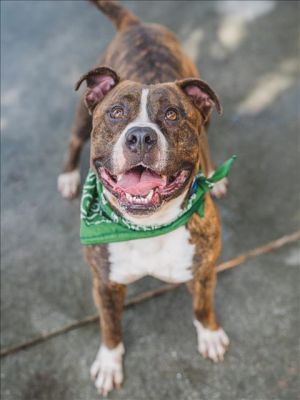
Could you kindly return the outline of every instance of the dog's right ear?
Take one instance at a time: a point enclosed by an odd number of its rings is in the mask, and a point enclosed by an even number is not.
[[[95,107],[113,87],[117,85],[120,79],[116,72],[111,69],[107,67],[99,67],[90,71],[86,74],[81,77],[75,86],[75,90],[78,90],[83,81],[86,81],[87,85],[87,89],[84,98],[85,103],[91,115]]]

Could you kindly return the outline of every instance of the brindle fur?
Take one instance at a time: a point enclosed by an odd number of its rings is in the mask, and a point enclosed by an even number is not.
[[[204,217],[200,218],[198,214],[194,214],[187,225],[191,235],[191,242],[195,245],[196,249],[193,261],[193,267],[194,279],[190,282],[187,285],[192,294],[193,300],[193,307],[196,319],[200,321],[205,326],[212,330],[218,329],[219,325],[216,319],[214,308],[214,292],[216,281],[216,275],[215,266],[221,250],[221,229],[219,215],[210,195],[206,195],[204,213]]]
[[[99,313],[100,318],[101,336],[102,342],[109,348],[115,348],[122,340],[121,319],[126,292],[126,286],[109,281],[108,277],[109,271],[109,257],[107,249],[107,246],[102,245],[100,246],[87,246],[84,248],[85,256],[91,268],[93,280],[93,297]]]
[[[193,62],[183,51],[179,43],[173,34],[168,30],[162,26],[155,24],[144,24],[131,14],[127,15],[125,12],[119,13],[127,17],[121,25],[121,29],[117,34],[99,61],[98,65],[106,65],[112,69],[117,71],[121,78],[144,84],[152,84],[168,82],[198,76],[198,72]],[[78,108],[68,150],[65,157],[64,172],[68,172],[74,170],[78,165],[80,153],[84,142],[89,139],[91,130],[91,117],[84,106],[84,100],[83,97]],[[200,149],[203,159],[203,168],[205,173],[212,171],[214,167],[207,143],[205,129],[203,129],[200,140]],[[110,2],[99,2],[99,8],[107,13],[114,22],[114,15],[110,14],[111,7]],[[208,120],[204,126],[208,126]]]
[[[200,163],[205,174],[214,169],[207,144],[205,126],[208,124],[190,103],[187,97],[183,95],[180,85],[168,82],[199,76],[196,67],[183,51],[173,34],[163,27],[155,24],[144,24],[122,7],[114,2],[94,1],[95,5],[110,17],[119,30],[103,56],[99,65],[105,65],[117,71],[121,78],[118,88],[96,107],[92,126],[112,134],[92,136],[91,149],[91,160],[100,157],[110,167],[109,149],[116,138],[112,132],[120,130],[121,125],[106,129],[107,120],[103,117],[103,107],[119,98],[126,90],[127,80],[136,82],[136,86],[131,85],[131,91],[141,91],[141,85],[158,85],[149,89],[152,107],[149,111],[152,119],[159,122],[158,107],[164,104],[164,93],[167,89],[168,97],[172,96],[182,113],[186,114],[179,129],[168,126],[168,130],[161,127],[167,136],[173,130],[177,135],[173,135],[174,163],[169,165],[167,173],[175,168],[175,163],[183,159],[193,163],[195,172]],[[209,195],[206,195],[205,216],[201,219],[195,214],[186,226],[196,247],[193,266],[194,279],[187,285],[192,292],[195,317],[206,327],[213,330],[219,328],[214,314],[213,297],[216,279],[215,264],[220,252],[221,245],[220,224],[217,211]],[[85,246],[85,254],[92,271],[94,300],[99,310],[103,343],[111,349],[121,341],[121,316],[126,290],[124,286],[109,281],[109,257],[106,245]],[[91,118],[83,104],[83,98],[77,112],[64,170],[71,171],[77,167],[81,148],[90,135],[91,127]],[[138,111],[139,94],[127,98],[130,120],[134,119]],[[185,151],[187,140],[189,144],[189,152]],[[198,135],[194,134],[196,125],[198,130]]]
[[[199,164],[202,164],[200,146],[201,134],[199,135],[203,125],[203,118],[196,108],[192,107],[189,98],[183,95],[182,91],[176,83],[164,83],[150,86],[149,93],[149,107],[148,112],[151,120],[157,124],[168,141],[168,150],[169,156],[167,164],[162,168],[157,170],[159,174],[170,176],[174,174],[179,170],[189,166],[193,167],[191,180],[199,168]],[[93,126],[91,134],[91,167],[95,168],[95,162],[99,161],[115,175],[122,173],[141,162],[139,154],[130,154],[126,159],[126,164],[120,169],[112,163],[111,153],[114,146],[124,128],[135,119],[138,113],[142,87],[141,83],[134,83],[130,81],[121,81],[114,90],[107,94],[103,100],[96,107],[93,114]],[[108,111],[115,104],[121,104],[129,111],[125,119],[115,121],[110,119]],[[179,113],[178,122],[166,121],[164,117],[164,111],[170,104],[175,105]],[[143,156],[143,162],[153,166],[158,158],[158,147]]]

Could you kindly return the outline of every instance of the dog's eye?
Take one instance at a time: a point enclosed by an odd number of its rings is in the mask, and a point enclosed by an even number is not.
[[[173,121],[177,120],[178,116],[177,111],[173,109],[168,109],[165,114],[165,119],[168,120]]]
[[[125,112],[123,108],[119,106],[117,106],[113,108],[110,113],[110,117],[113,119],[121,119],[125,116]]]

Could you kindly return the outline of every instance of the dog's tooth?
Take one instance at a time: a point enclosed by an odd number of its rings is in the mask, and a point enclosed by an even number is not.
[[[147,201],[150,201],[153,195],[153,192],[155,191],[151,190],[148,194],[146,198]]]
[[[123,175],[124,174],[119,174],[121,175],[117,175],[117,181],[118,183],[121,179]]]
[[[126,199],[131,202],[132,200],[132,196],[128,193],[126,193]]]

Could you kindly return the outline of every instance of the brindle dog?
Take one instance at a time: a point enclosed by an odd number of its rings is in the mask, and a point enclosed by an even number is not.
[[[84,142],[91,136],[91,152],[90,165],[103,183],[105,196],[116,211],[134,223],[144,225],[168,223],[178,215],[189,192],[194,178],[199,168],[207,175],[212,173],[213,167],[206,139],[206,130],[213,107],[220,113],[221,107],[218,97],[208,84],[199,79],[196,67],[183,51],[173,34],[160,25],[143,23],[135,16],[115,1],[94,0],[94,4],[110,18],[119,31],[99,62],[99,66],[82,77],[77,84],[77,90],[84,80],[88,86],[78,108],[63,173],[59,178],[58,185],[63,197],[70,198],[76,195],[80,179],[78,169],[79,156]],[[153,238],[85,247],[85,254],[93,275],[93,295],[100,314],[102,344],[91,370],[98,392],[105,395],[115,387],[120,386],[123,380],[122,358],[124,351],[121,329],[121,317],[126,291],[126,285],[146,275],[151,275],[168,282],[186,282],[192,294],[199,353],[216,362],[222,360],[229,342],[227,335],[220,327],[216,319],[213,300],[216,281],[215,265],[221,249],[221,233],[218,212],[208,193],[205,200],[205,213],[202,219],[195,213],[186,225],[168,234]],[[227,181],[225,180],[215,187],[215,195],[225,194]]]

